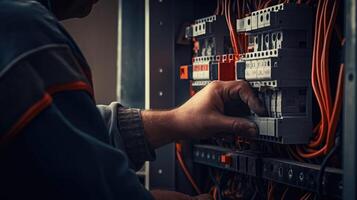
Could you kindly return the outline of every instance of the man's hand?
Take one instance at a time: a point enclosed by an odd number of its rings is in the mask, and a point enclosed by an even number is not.
[[[232,81],[226,82],[216,81],[208,85],[183,105],[177,109],[175,115],[177,124],[181,124],[178,130],[181,130],[183,138],[197,138],[195,139],[207,138],[220,133],[224,133],[253,135],[257,133],[257,129],[256,124],[244,118],[226,116],[224,112],[227,104],[235,101],[244,103],[252,110],[256,113],[262,115],[265,113],[265,109],[256,95],[247,82],[243,81]],[[239,108],[235,108],[235,110],[239,110]]]
[[[149,141],[154,147],[158,147],[162,145],[176,140],[185,139],[198,139],[210,137],[220,133],[243,134],[253,135],[257,133],[257,128],[254,123],[244,118],[226,116],[224,113],[225,107],[228,103],[241,101],[247,105],[254,112],[261,115],[265,115],[265,108],[247,82],[243,81],[231,81],[227,82],[215,81],[208,85],[180,107],[170,111],[143,111],[142,115],[146,134]]]
[[[193,197],[180,193],[171,191],[157,190],[153,190],[155,191],[151,191],[151,193],[154,197],[155,200],[211,200],[211,197],[207,194],[197,196]]]

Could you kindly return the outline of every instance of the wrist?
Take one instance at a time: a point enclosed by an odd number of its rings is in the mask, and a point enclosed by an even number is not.
[[[145,110],[141,112],[144,128],[145,135],[151,145],[155,148],[159,147],[165,144],[173,142],[176,140],[181,139],[179,132],[177,121],[176,109],[172,110],[164,111],[157,111]]]
[[[181,106],[170,111],[170,118],[171,120],[173,133],[172,133],[175,140],[175,141],[180,140],[192,139],[192,134],[191,134],[193,126],[192,128],[192,125],[193,121],[191,119],[190,121],[191,115],[195,115],[192,113],[189,114],[182,109]]]

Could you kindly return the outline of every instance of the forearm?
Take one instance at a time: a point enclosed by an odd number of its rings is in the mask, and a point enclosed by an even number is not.
[[[142,116],[143,123],[144,125],[145,135],[147,139],[152,146],[152,147],[157,148],[164,145],[172,142],[176,140],[183,139],[181,134],[179,125],[177,123],[177,111],[175,108],[174,110],[162,111],[156,111],[146,110],[141,112]]]

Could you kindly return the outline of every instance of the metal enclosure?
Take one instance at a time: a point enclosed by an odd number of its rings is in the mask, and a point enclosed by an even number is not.
[[[343,128],[343,148],[344,148],[343,152],[344,164],[343,162],[344,174],[344,199],[349,199],[354,200],[357,198],[356,194],[357,184],[356,182],[357,176],[356,172],[357,168],[357,151],[356,118],[356,113],[357,109],[356,104],[356,79],[357,67],[356,58],[357,54],[356,47],[356,25],[357,21],[356,12],[356,0],[346,0],[345,3],[345,32],[347,43],[346,42],[345,60],[346,72],[345,76],[344,107],[344,112],[343,117],[344,121]]]
[[[155,109],[167,109],[175,107],[177,104],[175,90],[182,87],[177,87],[175,83],[178,78],[176,71],[178,63],[177,59],[181,60],[179,61],[190,59],[190,46],[182,46],[176,45],[176,34],[180,27],[182,21],[190,20],[192,17],[192,1],[186,0],[181,1],[167,0],[146,0],[146,5],[145,9],[146,15],[146,77],[146,96],[147,100],[146,104],[146,108]],[[157,157],[156,161],[150,163],[150,188],[154,189],[158,188],[172,190],[176,190],[176,177],[175,148],[174,144],[169,144],[157,150]]]
[[[146,0],[145,10],[146,20],[145,27],[146,47],[146,108],[157,109],[167,109],[179,105],[188,96],[187,91],[180,90],[185,83],[176,81],[178,80],[177,70],[180,63],[188,63],[190,60],[190,46],[180,45],[176,42],[179,31],[184,22],[192,21],[199,14],[196,9],[195,5],[200,4],[200,1],[180,0]],[[356,113],[357,109],[356,104],[356,75],[357,71],[356,54],[356,23],[357,19],[356,10],[356,0],[347,0],[343,1],[345,8],[345,33],[347,41],[345,56],[346,73],[345,80],[344,112],[343,113],[343,139],[344,145],[343,156],[344,160],[343,164],[344,170],[344,199],[357,199],[356,193],[357,169],[357,156]],[[191,191],[185,179],[176,165],[174,144],[170,144],[157,150],[157,160],[151,163],[150,170],[150,185],[152,189],[160,188],[162,189]],[[192,163],[188,162],[188,166],[192,169]],[[186,188],[181,186],[186,184]]]

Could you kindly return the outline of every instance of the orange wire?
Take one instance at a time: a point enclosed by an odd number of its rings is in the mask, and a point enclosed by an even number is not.
[[[264,5],[263,8],[267,8],[269,5],[270,4],[272,3],[272,0],[268,0]]]
[[[301,200],[305,200],[309,193],[305,193],[300,199]]]
[[[334,139],[340,114],[342,109],[343,88],[343,77],[345,68],[343,63],[342,65],[341,63],[338,81],[337,85],[337,89],[334,106],[333,117],[334,123],[330,124],[330,126],[328,134],[328,142],[320,149],[316,151],[308,153],[304,152],[301,148],[297,148],[297,151],[299,155],[305,158],[312,158],[326,154],[332,147],[334,143]]]
[[[220,14],[223,15],[224,15],[225,11],[225,5],[224,1],[226,0],[220,0],[221,2],[221,7],[222,9]]]
[[[329,0],[325,1],[319,1],[317,10],[315,28],[315,40],[313,49],[312,68],[311,77],[312,87],[320,109],[321,120],[315,128],[314,127],[315,136],[307,148],[303,149],[302,147],[297,148],[298,155],[304,158],[312,158],[324,155],[332,148],[341,111],[342,105],[342,98],[344,65],[341,65],[337,85],[336,95],[333,104],[332,102],[330,86],[329,69],[329,51],[331,43],[332,34],[335,24],[339,4],[338,0],[333,1],[332,7]]]
[[[329,111],[326,100],[324,92],[325,91],[323,83],[321,69],[322,67],[321,59],[322,60],[321,56],[321,52],[323,47],[322,39],[324,36],[325,31],[323,26],[322,25],[322,24],[324,20],[322,19],[327,17],[326,16],[324,12],[327,5],[325,0],[320,8],[321,14],[319,15],[321,15],[318,22],[318,31],[317,44],[315,52],[316,56],[314,61],[317,81],[317,85],[316,86],[318,91],[316,96],[317,96],[321,99],[319,99],[321,106],[320,104],[321,118],[321,123],[319,131],[319,135],[318,139],[309,146],[313,147],[317,147],[321,145],[324,141],[326,137],[327,132],[327,128]]]
[[[216,15],[218,15],[220,12],[220,0],[217,0],[217,4],[216,9],[214,13]]]
[[[214,187],[213,194],[213,200],[216,200],[217,198],[217,187]]]
[[[268,187],[268,198],[266,199],[270,200],[274,199],[273,194],[274,186],[272,182],[269,182]]]
[[[184,173],[187,178],[197,193],[197,194],[201,194],[201,192],[199,188],[194,180],[191,175],[187,167],[184,162],[183,158],[182,157],[182,148],[181,144],[177,143],[176,144],[176,155],[178,162]]]
[[[334,128],[337,119],[336,118],[332,119],[336,114],[332,112],[337,110],[339,105],[336,105],[332,108],[331,96],[329,88],[330,88],[329,72],[328,69],[325,69],[326,82],[327,88],[328,86],[326,93],[328,93],[327,96],[329,99],[331,106],[329,105],[331,108],[331,113],[329,116],[329,120],[328,133],[327,138],[328,144],[331,144],[334,140],[335,139],[330,136],[333,134],[331,128]],[[324,49],[325,61],[325,67],[328,68],[329,64],[328,57],[329,59],[329,54],[328,50],[325,50],[330,48],[331,40],[333,29],[333,24],[335,23],[337,11],[338,4],[335,0],[334,3],[332,11],[332,15],[333,15],[330,20],[327,29],[327,34],[325,38],[325,45],[326,45]],[[340,103],[336,101],[339,99],[337,98],[338,96],[336,94],[335,103]],[[327,147],[328,151],[332,146],[328,145]],[[341,66],[340,70],[343,70],[343,66]]]
[[[339,120],[339,118],[342,108],[343,95],[344,69],[345,69],[344,64],[341,64],[340,69],[338,81],[337,85],[337,89],[336,94],[334,106],[332,114],[331,121],[334,122],[330,124],[329,131],[327,147],[328,151],[329,150],[333,147],[334,141],[335,136],[337,127]]]
[[[234,52],[235,55],[240,54],[238,53],[237,42],[235,36],[236,36],[235,31],[234,31],[232,26],[231,19],[230,10],[231,0],[226,0],[225,3],[225,11],[226,15],[225,13],[227,23],[230,33],[231,41]]]
[[[332,11],[332,15],[327,25],[328,26],[324,25],[325,28],[324,31],[326,34],[324,39],[322,55],[323,59],[321,59],[321,71],[323,79],[323,83],[325,83],[324,92],[326,100],[326,105],[327,111],[329,118],[329,123],[332,110],[332,103],[330,91],[330,86],[329,73],[328,66],[329,64],[328,59],[331,41],[332,32],[333,28],[332,24],[334,23],[336,16],[335,18],[336,13],[335,11],[337,3],[336,4],[337,1],[335,0],[334,3]],[[326,16],[328,11],[328,5],[329,1],[326,1],[325,14]],[[326,20],[325,19],[324,24],[326,24]],[[327,19],[327,18],[328,17],[324,18]]]
[[[284,200],[289,188],[287,187],[284,191],[281,197],[281,200]]]
[[[315,26],[315,34],[314,38],[315,38],[314,48],[312,62],[312,70],[311,75],[312,87],[318,103],[320,110],[321,120],[319,128],[318,127],[317,137],[316,141],[314,141],[308,146],[312,147],[316,147],[322,143],[323,138],[325,134],[322,132],[326,129],[324,128],[325,122],[325,115],[326,117],[325,111],[322,100],[322,97],[319,91],[320,91],[319,87],[317,83],[319,82],[319,79],[316,72],[317,64],[316,62],[318,58],[318,48],[319,40],[321,32],[320,27],[320,14],[322,7],[321,3],[323,2],[319,1],[317,10]]]

